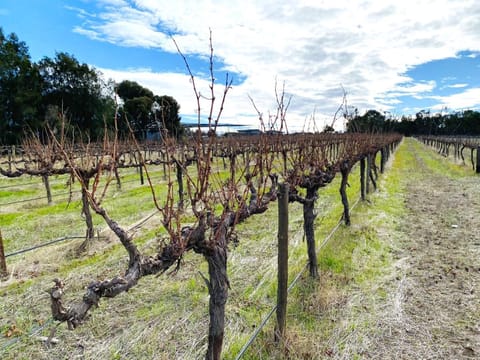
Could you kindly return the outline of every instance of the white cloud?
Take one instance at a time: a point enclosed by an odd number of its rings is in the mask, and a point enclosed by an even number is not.
[[[91,13],[81,8],[67,5],[66,4],[65,9],[66,9],[77,13],[78,17],[83,18],[95,17],[96,15],[93,13]]]
[[[443,0],[419,0],[414,2],[390,0],[353,2],[345,0],[330,1],[250,0],[226,1],[188,0],[180,1],[136,0],[127,1],[113,0],[102,0],[106,7],[74,31],[89,37],[126,46],[156,47],[171,52],[176,51],[168,35],[173,34],[184,53],[208,56],[208,28],[212,28],[215,54],[223,59],[229,71],[234,71],[246,77],[245,83],[233,90],[230,101],[233,105],[232,118],[253,110],[245,98],[249,93],[264,111],[274,108],[274,80],[285,81],[287,92],[293,95],[290,116],[292,122],[300,123],[316,108],[318,113],[332,116],[342,99],[342,84],[347,91],[349,103],[358,107],[360,111],[372,108],[391,110],[396,103],[394,94],[419,96],[434,89],[435,82],[403,85],[411,80],[402,75],[414,66],[434,60],[452,57],[460,50],[479,51],[480,5],[476,0],[457,1]],[[150,78],[160,80],[160,74],[150,74]]]
[[[449,76],[445,77],[441,79],[441,83],[444,83],[457,80],[458,79],[454,76]]]
[[[116,6],[123,6],[128,5],[128,2],[124,0],[97,0],[97,2],[105,5]]]
[[[447,88],[463,88],[468,86],[468,84],[464,83],[458,83],[460,84],[456,84],[448,85]]]
[[[438,104],[431,108],[437,110],[445,108],[452,109],[476,109],[480,108],[480,87],[467,89],[463,92],[454,94],[447,96],[438,96],[432,97],[438,101]]]
[[[424,81],[416,83],[410,82],[407,84],[402,84],[394,87],[392,91],[388,95],[389,97],[396,96],[417,96],[420,94],[428,93],[435,89],[436,85],[436,81],[431,80],[429,81]]]

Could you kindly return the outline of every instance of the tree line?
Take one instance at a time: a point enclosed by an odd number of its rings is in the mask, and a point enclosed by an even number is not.
[[[474,110],[470,110],[448,113],[433,113],[427,110],[423,110],[416,113],[415,116],[403,116],[399,119],[395,119],[387,114],[374,110],[368,110],[365,114],[359,115],[357,111],[347,118],[347,132],[372,132],[376,133],[383,132],[396,132],[407,136],[416,135],[463,135],[476,136],[480,135],[480,112]]]
[[[54,58],[45,57],[34,63],[30,56],[28,46],[14,33],[6,35],[0,26],[0,144],[7,145],[20,143],[32,134],[44,140],[48,131],[63,131],[70,136],[78,136],[87,140],[95,141],[103,138],[105,129],[114,129],[115,112],[120,120],[116,126],[119,134],[126,134],[132,130],[139,140],[159,138],[163,134],[167,133],[171,136],[180,137],[185,132],[180,123],[179,111],[180,106],[173,97],[166,95],[159,96],[135,82],[127,80],[117,84],[110,80],[105,80],[99,70],[79,61],[74,56],[65,52],[57,52]],[[119,97],[117,102],[115,94]]]

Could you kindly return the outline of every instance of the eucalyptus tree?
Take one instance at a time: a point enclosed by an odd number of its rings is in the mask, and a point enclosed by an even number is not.
[[[21,142],[22,134],[27,130],[35,131],[41,127],[41,120],[39,116],[39,105],[41,101],[41,79],[37,66],[31,61],[27,45],[16,36],[15,32],[8,35],[4,34],[2,28],[0,28],[0,143],[7,144],[17,144]]]
[[[158,133],[158,138],[171,137],[178,139],[186,132],[180,122],[181,119],[179,115],[180,106],[176,100],[171,96],[165,95],[160,96],[155,94],[150,90],[133,81],[126,80],[119,83],[116,87],[116,92],[123,102],[123,115],[129,122],[138,140],[148,139],[148,134],[154,134]]]
[[[44,109],[53,108],[58,113],[64,113],[69,121],[71,127],[89,138],[98,139],[103,135],[105,117],[113,117],[114,105],[106,83],[103,79],[99,71],[85,63],[80,63],[74,56],[64,52],[59,52],[53,59],[46,57],[39,62],[39,70],[43,80],[42,96]],[[58,123],[48,124],[53,128],[58,127]],[[52,120],[59,118],[53,115]]]

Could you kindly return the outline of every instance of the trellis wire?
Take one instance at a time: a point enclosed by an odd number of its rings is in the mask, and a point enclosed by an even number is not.
[[[5,258],[15,256],[24,253],[28,252],[44,247],[52,245],[56,243],[69,240],[80,239],[85,239],[85,236],[67,236],[58,238],[38,245],[13,252],[5,255]],[[131,231],[135,230],[139,228],[143,225],[155,215],[158,213],[155,211],[148,215],[144,218],[138,223],[126,230]]]
[[[18,200],[6,203],[0,203],[0,206],[5,206],[10,205],[27,202],[45,199],[47,199],[47,196],[42,196],[40,197],[30,198],[28,199]],[[81,192],[81,190],[75,190],[71,192],[66,192],[54,194],[53,193],[52,198],[61,196],[68,195]],[[131,179],[133,180],[123,181],[122,184],[125,184],[135,182],[139,180],[137,179]],[[153,177],[152,180],[156,180],[161,178],[160,177]],[[10,185],[7,187],[19,187],[15,185],[14,185]],[[37,185],[39,183],[32,183]],[[26,184],[22,184],[22,186],[24,185]]]

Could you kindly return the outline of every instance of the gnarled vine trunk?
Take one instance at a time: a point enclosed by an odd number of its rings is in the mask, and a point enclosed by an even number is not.
[[[84,182],[84,188],[82,185],[82,213],[85,218],[86,228],[87,226],[85,239],[79,246],[76,250],[76,254],[79,255],[85,252],[88,248],[91,242],[94,237],[94,228],[92,215],[90,210],[90,206],[88,196],[89,178],[83,180]]]
[[[52,198],[51,189],[49,181],[49,177],[47,173],[46,173],[41,176],[41,177],[45,187],[46,191],[48,205],[51,205],[52,203]]]
[[[345,162],[341,164],[340,168],[341,176],[342,174],[341,185],[339,190],[341,197],[342,203],[344,208],[343,217],[346,226],[351,224],[348,197],[347,195],[346,188],[348,184],[348,177],[350,172],[350,168],[348,162]]]
[[[315,228],[314,223],[316,218],[315,209],[315,205],[318,195],[318,190],[332,181],[335,175],[335,172],[327,172],[319,171],[307,177],[305,176],[300,182],[299,187],[306,189],[306,193],[305,197],[299,196],[296,190],[291,190],[289,197],[289,201],[295,201],[300,202],[303,206],[304,228],[304,232],[307,244],[308,262],[309,266],[310,276],[314,278],[318,278],[318,269],[316,249],[315,238]]]
[[[86,227],[87,225],[86,235],[86,239],[88,240],[93,238],[94,236],[94,230],[92,214],[91,214],[89,202],[88,197],[88,193],[87,195],[89,184],[89,179],[84,179],[85,188],[82,188],[82,213],[85,217]]]
[[[208,341],[208,347],[206,356],[206,360],[217,360],[221,359],[221,353],[223,344],[224,332],[225,306],[228,296],[227,258],[227,250],[216,246],[210,255],[206,257],[208,263],[209,273],[209,293],[210,297],[209,304],[209,313],[210,319]]]
[[[225,219],[219,226],[214,235],[216,239],[212,240],[216,243],[204,255],[208,263],[209,275],[209,280],[207,283],[210,297],[209,302],[209,313],[210,319],[208,341],[208,347],[206,355],[206,360],[220,360],[223,344],[225,321],[225,306],[227,301],[229,284],[227,272],[227,237],[228,223]]]
[[[316,250],[315,237],[315,231],[314,224],[316,217],[314,209],[318,188],[308,188],[306,198],[303,204],[304,230],[306,240],[307,244],[308,260],[310,276],[314,278],[318,278],[318,270]]]

